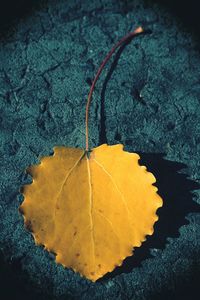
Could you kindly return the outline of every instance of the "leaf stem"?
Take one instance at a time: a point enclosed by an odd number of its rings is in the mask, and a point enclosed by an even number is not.
[[[104,67],[112,55],[118,47],[131,38],[145,31],[143,29],[142,27],[138,27],[138,28],[124,36],[123,38],[118,41],[108,53],[103,61],[100,66],[93,81],[88,95],[86,107],[85,124],[86,136],[85,134],[86,140],[86,151],[89,151],[89,140],[88,125],[89,113],[89,109],[92,97],[93,92],[97,81]]]

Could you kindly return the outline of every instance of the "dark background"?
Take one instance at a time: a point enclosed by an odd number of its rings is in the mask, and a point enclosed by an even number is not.
[[[6,250],[2,250],[0,256],[0,298],[5,299],[46,299],[45,296],[37,295],[36,291],[25,285],[19,269],[20,269],[20,262],[13,261],[9,264],[5,261],[3,253]],[[0,5],[0,35],[5,36],[13,26],[13,24],[22,18],[27,18],[31,15],[33,11],[38,9],[40,5],[38,1],[22,1],[17,0],[15,1],[7,0],[6,2],[2,1]],[[175,18],[180,19],[186,26],[198,39],[200,34],[200,23],[198,1],[191,0],[187,1],[167,0],[169,1],[154,1],[167,8]],[[159,295],[153,295],[153,299],[197,299],[200,291],[199,284],[200,280],[199,276],[200,272],[194,265],[191,270],[192,274],[190,282],[181,285],[174,291],[169,291]],[[150,162],[151,166],[151,170],[161,178],[163,177],[162,168],[158,169],[158,161],[160,166],[162,165],[162,157],[154,159],[154,158],[144,154],[143,159],[144,163]],[[137,266],[146,256],[148,249],[151,245],[152,241],[150,239],[144,247],[144,250],[137,255],[137,260],[133,262]],[[182,178],[179,183],[180,187],[185,184],[186,188],[181,192],[187,193],[191,190],[197,189],[198,185],[194,183],[183,181],[187,179]],[[198,211],[198,209],[195,205],[187,208],[184,212],[184,214],[188,213],[191,211]],[[128,1],[123,1],[125,6],[129,7],[131,1],[127,0]],[[123,271],[128,272],[128,261],[124,267]],[[182,169],[180,165],[174,165],[174,170]],[[170,171],[172,166],[166,164],[165,169],[166,171],[167,166]],[[181,225],[177,220],[177,227]],[[161,189],[165,196],[166,191]],[[176,186],[174,189],[174,194],[175,192]]]
[[[187,1],[175,0],[162,0],[164,1],[158,0],[153,1],[165,6],[170,9],[170,10],[174,15],[174,17],[182,19],[191,29],[199,34],[200,29],[199,12],[199,2],[196,0]],[[9,23],[18,18],[29,15],[33,9],[37,9],[40,1],[31,1],[19,0],[15,1],[11,0],[1,1],[1,7],[0,14],[1,18],[0,22],[1,26],[9,27]],[[130,0],[124,0],[125,6],[127,2],[127,7],[128,7]]]

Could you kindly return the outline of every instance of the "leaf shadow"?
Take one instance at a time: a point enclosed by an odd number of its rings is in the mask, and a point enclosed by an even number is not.
[[[151,249],[164,249],[167,243],[167,238],[176,238],[180,236],[179,230],[181,226],[189,224],[189,222],[185,217],[190,213],[200,213],[200,205],[193,200],[194,195],[193,195],[192,191],[199,189],[200,185],[196,182],[188,178],[186,174],[180,172],[187,167],[185,164],[171,161],[164,159],[164,154],[160,153],[159,154],[149,153],[139,153],[141,158],[139,164],[147,166],[147,170],[153,173],[157,180],[155,184],[158,188],[158,194],[163,198],[163,206],[156,211],[160,219],[154,224],[154,232],[152,236],[148,236],[147,239],[140,248],[135,248],[134,255],[125,259],[122,266],[118,267],[112,272],[107,274],[101,279],[98,281],[104,281],[112,278],[122,273],[130,273],[135,267],[140,267],[143,261],[149,258],[152,258]]]
[[[108,83],[111,78],[113,73],[117,66],[118,62],[119,59],[122,53],[128,44],[132,41],[133,37],[130,37],[117,51],[114,57],[114,59],[106,76],[102,87],[100,99],[101,99],[100,104],[101,102],[100,113],[100,119],[101,121],[99,131],[99,144],[104,144],[104,143],[108,144],[108,143],[106,135],[106,125],[105,106],[105,95]],[[152,33],[150,29],[145,29],[145,31],[139,35],[144,35]]]
[[[188,167],[185,164],[164,159],[165,153],[139,153],[141,158],[139,163],[146,166],[148,171],[152,172],[156,178],[156,185],[158,188],[158,192],[164,201],[163,206],[156,211],[160,219],[154,224],[154,232],[152,236],[147,236],[147,240],[143,243],[141,247],[134,249],[134,255],[126,258],[121,266],[115,268],[113,272],[107,274],[98,280],[98,282],[104,282],[122,273],[130,273],[135,268],[141,266],[142,262],[146,259],[153,257],[151,253],[151,249],[164,249],[167,243],[167,237],[176,238],[180,235],[179,231],[180,227],[189,223],[189,222],[185,217],[190,213],[200,212],[200,205],[193,200],[194,196],[191,191],[199,189],[200,185],[196,182],[188,178],[187,174],[180,172]],[[121,54],[127,45],[133,39],[129,39],[124,45],[120,47],[116,54],[103,84],[101,95],[101,106],[100,110],[101,120],[101,124],[99,138],[99,144],[107,143],[106,132],[105,99],[105,94],[108,82],[109,82],[116,67]],[[152,32],[146,29],[145,33],[150,33]]]

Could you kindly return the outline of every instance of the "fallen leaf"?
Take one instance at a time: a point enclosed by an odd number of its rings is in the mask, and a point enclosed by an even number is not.
[[[25,199],[20,208],[25,218],[25,223],[32,232],[36,243],[44,245],[46,249],[56,254],[56,262],[77,272],[91,280],[95,281],[121,264],[125,257],[130,256],[134,247],[139,247],[147,235],[151,235],[153,231],[153,226],[157,219],[156,210],[162,206],[162,200],[157,193],[157,188],[152,185],[156,180],[152,173],[146,171],[146,167],[138,165],[139,154],[126,152],[121,144],[110,146],[104,144],[91,151],[89,156],[87,151],[78,148],[54,147],[54,156],[42,157],[40,165],[32,166],[27,170],[33,178],[33,184],[24,186],[23,191]]]
[[[125,257],[130,256],[134,247],[139,247],[147,236],[153,234],[153,226],[157,218],[156,211],[162,204],[162,200],[157,193],[157,188],[151,184],[156,182],[155,178],[152,173],[147,172],[146,167],[138,165],[139,154],[123,151],[123,145],[117,145],[109,146],[105,144],[90,151],[89,146],[88,122],[89,116],[89,108],[96,83],[105,65],[117,48],[126,41],[143,32],[143,28],[139,27],[124,37],[112,48],[103,61],[92,83],[88,97],[86,108],[86,145],[85,149],[61,147],[55,147],[53,156],[42,158],[40,165],[29,167],[28,172],[33,176],[33,184],[24,186],[23,193],[25,198],[20,208],[24,216],[26,226],[32,233],[36,243],[44,245],[47,250],[55,253],[57,262],[78,272],[87,278],[95,281],[121,264]]]

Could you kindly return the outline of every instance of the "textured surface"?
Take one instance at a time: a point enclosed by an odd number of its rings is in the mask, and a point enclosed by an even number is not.
[[[200,236],[199,191],[191,192],[199,187],[195,182],[199,180],[200,122],[199,98],[200,94],[199,73],[200,63],[198,42],[194,36],[159,6],[144,1],[70,1],[44,1],[25,18],[18,21],[6,31],[2,31],[0,43],[0,164],[1,168],[0,183],[1,196],[0,209],[0,245],[6,263],[10,262],[14,269],[18,269],[18,276],[22,278],[26,287],[60,299],[87,299],[147,299],[174,294],[175,289],[179,292],[200,276]],[[53,146],[59,144],[76,147],[84,147],[84,107],[91,80],[102,59],[114,42],[133,27],[142,25],[152,30],[152,34],[139,37],[118,52],[113,63],[107,67],[97,86],[91,108],[90,129],[91,143],[93,147],[105,142],[112,144],[118,142],[123,143],[128,151],[141,152],[142,162],[158,179],[157,185],[166,205],[160,210],[160,221],[155,228],[155,234],[136,252],[133,260],[129,259],[118,269],[95,284],[81,278],[70,270],[64,270],[62,266],[57,266],[51,256],[41,248],[35,246],[31,235],[24,229],[22,216],[17,212],[22,199],[18,192],[20,186],[31,180],[23,173],[26,167],[39,161],[39,156],[51,154]]]

